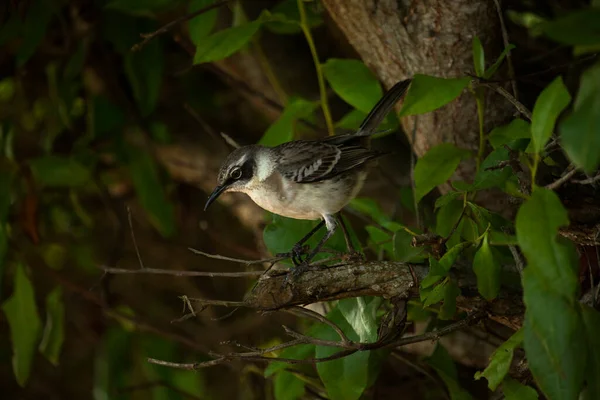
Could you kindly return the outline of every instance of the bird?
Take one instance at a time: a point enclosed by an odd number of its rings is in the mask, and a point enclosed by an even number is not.
[[[367,176],[368,168],[372,161],[386,154],[370,149],[370,138],[393,107],[408,89],[412,80],[408,79],[397,83],[385,93],[365,118],[356,132],[331,136],[314,140],[293,140],[274,147],[268,147],[256,144],[239,147],[229,154],[220,167],[215,188],[208,198],[204,208],[205,211],[222,194],[228,192],[241,192],[246,194],[260,207],[272,213],[291,218],[303,220],[322,220],[310,232],[295,245],[289,254],[296,267],[306,267],[336,230],[337,224],[335,217],[359,192]],[[301,258],[305,242],[320,229],[325,224],[327,231],[305,260]]]

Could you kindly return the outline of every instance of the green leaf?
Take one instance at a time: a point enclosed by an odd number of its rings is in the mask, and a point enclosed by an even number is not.
[[[300,360],[308,358],[310,356],[314,356],[315,345],[302,344],[304,345],[301,345],[290,347],[283,350],[278,356],[279,358],[294,359]],[[290,364],[282,362],[271,362],[265,369],[264,373],[264,377],[267,378],[286,369],[286,368],[290,368]],[[320,326],[316,325],[309,331],[308,335],[312,335]]]
[[[553,292],[562,294],[565,298],[570,300],[574,299],[578,289],[577,271],[578,263],[573,261],[575,257],[572,247],[557,241],[558,228],[569,224],[567,214],[558,197],[553,191],[543,188],[535,188],[531,198],[520,207],[516,219],[516,233],[519,244],[528,261],[528,269],[534,269],[536,274],[546,282],[553,287]]]
[[[417,161],[414,172],[415,186],[415,199],[418,202],[428,193],[437,186],[447,181],[453,175],[461,160],[470,156],[470,152],[466,150],[458,148],[451,144],[447,143],[442,143],[432,148]]]
[[[268,13],[264,13],[256,20],[223,30],[210,35],[204,38],[197,45],[193,64],[198,64],[216,61],[226,58],[239,50],[247,44],[265,21],[268,20]]]
[[[294,34],[302,32],[300,24],[300,16],[298,8],[297,0],[283,0],[270,10],[273,15],[274,20],[265,24],[266,29],[278,34]],[[314,5],[313,3],[308,3],[305,5],[306,19],[309,28],[317,27],[323,23],[322,8]]]
[[[444,292],[443,302],[438,315],[438,318],[442,320],[449,320],[453,318],[456,313],[456,298],[462,293],[458,286],[454,281],[450,280],[446,286],[445,293]]]
[[[575,299],[567,299],[553,287],[560,282],[549,281],[540,276],[539,272],[530,263],[523,272],[524,303],[526,307],[524,326],[524,347],[531,372],[540,388],[549,399],[577,399],[583,384],[586,367],[589,352],[586,345],[586,341],[581,339],[584,328],[579,311],[575,303]],[[563,266],[566,271],[573,268],[568,264]],[[539,249],[538,253],[542,253],[545,249]]]
[[[57,287],[46,297],[46,321],[43,335],[39,347],[39,349],[52,364],[56,366],[59,364],[60,354],[64,339],[65,312],[62,297],[62,291],[61,287]]]
[[[552,39],[560,43],[571,45],[582,45],[591,46],[600,44],[600,31],[597,29],[600,24],[600,9],[594,8],[581,10],[570,13],[563,17],[546,23],[542,25],[542,29],[545,34]]]
[[[432,305],[441,302],[445,298],[447,293],[450,286],[450,280],[447,278],[441,282],[430,289],[425,288],[421,289],[420,294],[421,299],[424,307],[428,307]],[[425,282],[422,283],[425,284]]]
[[[399,115],[401,117],[405,116],[423,114],[439,108],[447,104],[460,95],[470,82],[471,78],[466,77],[462,78],[440,78],[431,76],[416,74],[406,95],[402,109]]]
[[[338,121],[335,124],[335,128],[347,130],[357,130],[368,114],[362,111],[355,109],[345,115]]]
[[[509,124],[494,128],[489,135],[488,139],[493,148],[496,149],[501,148],[504,144],[509,145],[515,141],[521,139],[527,139],[531,138],[531,128],[528,122],[518,118],[512,120]]]
[[[31,160],[30,165],[34,178],[39,184],[51,187],[76,187],[81,186],[89,182],[91,178],[90,171],[83,165],[71,158],[55,156],[46,156]]]
[[[424,247],[416,247],[412,245],[413,237],[411,234],[402,229],[395,232],[393,236],[393,253],[395,262],[396,261],[414,263],[421,263],[427,258]]]
[[[510,51],[516,47],[512,44],[508,44],[508,45],[502,52],[498,58],[495,62],[482,76],[486,79],[490,79],[496,72]]]
[[[447,238],[451,234],[453,229],[463,214],[464,203],[462,199],[457,198],[440,207],[436,215],[436,224],[435,231],[440,237]]]
[[[531,132],[534,152],[538,153],[541,152],[552,134],[556,120],[560,114],[567,106],[572,98],[563,83],[562,78],[559,76],[548,85],[541,93],[536,101],[532,115]]]
[[[435,348],[433,354],[429,357],[425,359],[426,363],[430,365],[437,373],[443,381],[449,391],[451,400],[470,400],[472,398],[468,392],[461,388],[458,382],[458,375],[454,363],[445,349],[438,343]]]
[[[6,315],[10,330],[13,349],[13,356],[12,361],[13,369],[17,382],[20,386],[24,387],[28,380],[40,333],[42,324],[37,309],[35,301],[34,289],[27,275],[23,266],[20,264],[16,267],[13,293],[2,305],[3,310]]]
[[[582,74],[579,91],[574,106],[574,111],[566,118],[561,123],[559,127],[562,147],[575,165],[590,174],[595,171],[600,163],[600,93],[592,88],[600,88],[600,64],[597,64]]]
[[[446,276],[448,271],[431,255],[429,258],[429,269],[428,274],[425,278],[421,280],[420,285],[421,288],[425,289],[431,286],[436,283],[442,278]],[[422,300],[426,297],[422,296]]]
[[[373,342],[377,340],[377,332],[378,326],[376,320],[376,311],[382,300],[381,298],[374,298],[361,297],[357,298],[343,299],[338,302],[338,308],[347,322],[358,336],[361,342]]]
[[[473,269],[477,277],[477,284],[479,293],[487,300],[490,301],[497,297],[500,289],[501,279],[500,281],[501,266],[497,258],[489,244],[487,232],[484,236],[482,243],[475,255],[473,262]]]
[[[471,243],[467,242],[463,242],[456,245],[449,249],[439,261],[440,265],[447,273],[451,268],[454,264],[460,255],[467,247],[471,246]]]
[[[376,357],[374,351],[361,351],[343,358],[331,361],[318,363],[317,368],[319,375],[325,386],[329,398],[333,400],[358,400],[372,381],[369,377],[382,361]],[[360,339],[358,334],[345,319],[339,309],[336,308],[326,316],[331,321],[338,325],[351,340],[356,341]],[[330,326],[322,325],[315,336],[325,340],[340,340],[338,335]],[[327,346],[316,346],[315,357],[321,358],[330,356],[340,351],[340,349]]]
[[[215,25],[218,14],[218,9],[216,8],[201,14],[195,17],[188,22],[188,26],[190,38],[194,45],[199,45],[206,36],[211,32]],[[215,0],[191,0],[188,7],[188,12],[192,13],[215,3]]]
[[[537,392],[531,387],[524,385],[513,379],[508,376],[504,381],[502,385],[502,390],[504,394],[506,400],[537,400],[538,396]]]
[[[163,186],[159,178],[155,163],[150,154],[132,146],[127,147],[128,165],[128,169],[140,203],[148,214],[149,219],[153,226],[165,237],[170,237],[174,234],[176,230],[173,205],[167,199],[163,190]]]
[[[381,225],[383,225],[390,221],[390,217],[384,213],[380,206],[378,202],[371,198],[355,198],[349,203],[349,207],[361,214],[371,217],[374,221]]]
[[[524,300],[526,307],[524,330],[524,346],[532,373],[544,393],[551,399],[576,399],[584,380],[585,361],[587,354],[584,341],[580,340],[583,325],[577,305],[578,289],[578,259],[574,247],[562,240],[557,240],[558,228],[568,224],[567,213],[556,194],[548,189],[535,188],[530,199],[522,205],[518,212],[516,220],[516,231],[519,244],[527,259],[528,265],[523,274]]]
[[[164,65],[164,54],[162,48],[161,40],[153,40],[137,52],[127,52],[124,58],[125,63],[124,68],[130,84],[132,88],[135,99],[142,115],[147,116],[153,112],[157,104],[162,84],[162,76]]]
[[[475,74],[479,77],[483,77],[485,70],[485,54],[480,39],[476,36],[474,36],[472,42],[473,59],[474,65]]]
[[[294,136],[294,128],[297,120],[310,116],[318,106],[318,102],[313,102],[300,98],[290,98],[288,103],[278,119],[269,127],[259,142],[260,145],[271,147],[293,140]]]
[[[589,399],[600,399],[600,381],[598,378],[600,375],[600,314],[597,310],[583,305],[581,312],[587,341],[588,361],[586,368],[587,394]]]
[[[464,196],[464,192],[452,191],[447,193],[446,193],[441,196],[437,199],[436,198],[435,207],[436,209],[444,206],[454,200],[460,197]]]
[[[474,378],[478,380],[484,377],[488,380],[488,386],[491,391],[495,391],[505,378],[511,365],[515,349],[521,345],[523,341],[523,329],[520,329],[494,351],[490,358],[490,362],[483,372],[476,372]]]
[[[481,190],[495,187],[503,189],[507,180],[514,176],[513,170],[510,166],[506,166],[500,169],[492,169],[488,170],[488,168],[495,167],[501,162],[510,159],[509,151],[505,148],[501,147],[491,152],[481,164],[480,168],[476,175],[472,186],[472,190]]]
[[[304,237],[317,223],[317,221],[290,219],[272,213],[272,222],[266,226],[263,232],[263,240],[268,250],[273,254],[290,252],[294,244]],[[346,247],[342,229],[337,229],[332,237],[327,243],[327,248],[334,249],[340,251],[346,251]],[[321,229],[306,242],[312,249],[325,232],[325,228]],[[315,256],[314,261],[327,257],[327,254],[320,253]],[[347,223],[348,230],[350,229]]]
[[[373,107],[382,96],[383,94],[380,84],[373,74],[362,61],[351,59],[329,59],[323,66],[323,72],[333,90],[346,102],[355,108],[365,113],[369,113]]]
[[[15,58],[17,67],[20,68],[31,58],[39,45],[43,40],[49,24],[55,11],[54,3],[49,3],[43,0],[34,0],[27,10],[25,20],[22,25],[23,39],[19,47]]]
[[[303,381],[297,377],[292,372],[286,371],[281,371],[276,376],[274,380],[274,394],[276,400],[294,400],[302,398],[305,392],[305,385]]]

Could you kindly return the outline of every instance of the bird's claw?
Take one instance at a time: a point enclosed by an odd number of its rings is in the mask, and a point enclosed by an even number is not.
[[[302,265],[305,261],[301,256],[307,255],[309,250],[309,245],[301,245],[297,244],[293,246],[290,252],[284,253],[280,253],[276,254],[276,257],[290,258],[295,267]]]

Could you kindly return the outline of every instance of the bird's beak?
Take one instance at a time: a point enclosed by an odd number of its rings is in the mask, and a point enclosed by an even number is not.
[[[215,188],[209,197],[205,205],[204,210],[205,212],[209,206],[227,189],[227,185],[220,185]]]

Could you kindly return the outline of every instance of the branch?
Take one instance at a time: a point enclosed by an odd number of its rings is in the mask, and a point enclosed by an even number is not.
[[[202,8],[194,12],[185,15],[163,26],[154,32],[143,34],[139,36],[145,39],[141,42],[132,46],[131,51],[135,52],[140,50],[149,42],[156,37],[167,32],[173,28],[181,23],[185,22],[192,19],[197,16],[226,4],[232,0],[222,0],[214,3],[208,6]]]
[[[593,177],[581,180],[575,180],[572,182],[584,185],[591,184],[592,184],[600,180],[600,173],[599,173]]]
[[[565,174],[555,181],[545,186],[547,190],[548,189],[551,190],[555,190],[568,181],[577,173],[577,169],[572,166],[574,165],[570,165],[569,168],[572,168],[569,172],[565,173]]]
[[[249,260],[233,258],[216,254],[206,253],[191,247],[187,249],[196,254],[204,256],[208,258],[234,262],[249,265],[268,263],[272,263],[284,260],[290,258],[286,256],[276,257],[266,259],[254,260]]]
[[[469,315],[464,319],[451,324],[439,330],[404,338],[390,342],[363,343],[350,341],[346,342],[339,342],[320,339],[300,334],[284,326],[286,333],[295,338],[294,340],[264,349],[247,352],[220,354],[213,353],[216,359],[198,363],[175,363],[152,358],[148,358],[148,362],[155,364],[179,369],[194,370],[221,364],[233,360],[265,362],[281,362],[291,364],[314,364],[346,357],[358,351],[364,351],[403,346],[409,344],[431,340],[438,340],[443,336],[466,327],[482,319],[486,315],[481,310]],[[328,357],[301,359],[295,359],[272,357],[266,357],[265,354],[302,344],[310,344],[318,346],[335,347],[345,349]]]
[[[265,271],[251,271],[229,272],[192,271],[173,270],[157,269],[153,268],[133,269],[116,268],[108,267],[99,267],[105,272],[109,274],[140,274],[163,275],[168,275],[180,277],[226,277],[230,278],[251,277],[256,277],[262,275]]]

